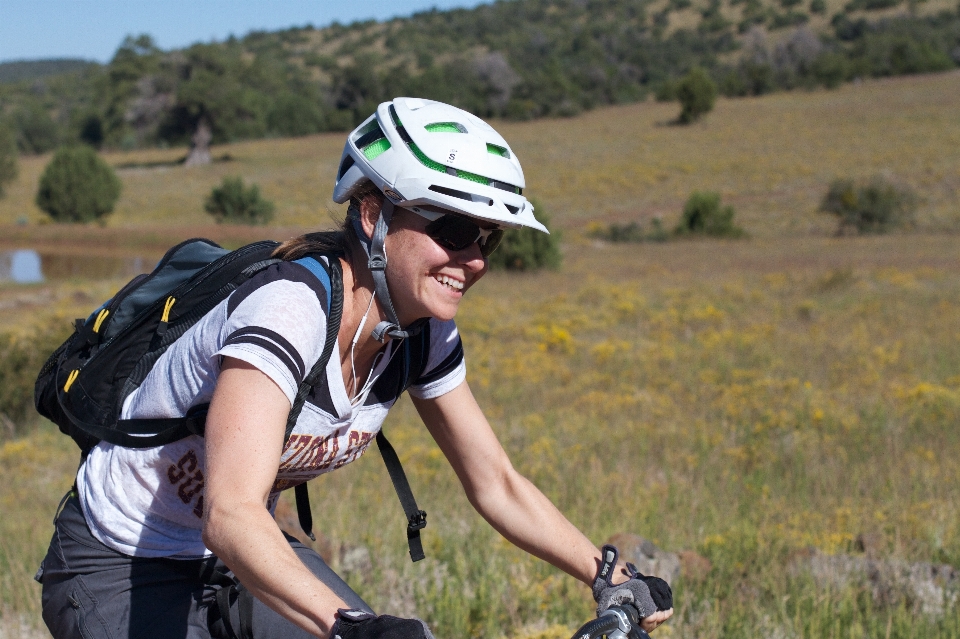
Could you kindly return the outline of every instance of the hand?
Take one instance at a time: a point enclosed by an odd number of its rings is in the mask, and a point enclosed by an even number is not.
[[[667,583],[660,578],[641,575],[631,563],[627,565],[628,581],[614,585],[612,579],[618,556],[617,548],[606,544],[601,550],[601,562],[593,586],[594,597],[598,604],[597,613],[601,613],[613,605],[631,604],[636,608],[642,621],[641,626],[652,625],[654,628],[672,615],[672,591]],[[670,611],[664,618],[653,617],[657,613]],[[652,619],[645,625],[643,624],[648,618]]]
[[[669,608],[669,609],[656,612],[640,620],[639,625],[645,632],[650,633],[671,617],[673,616],[673,608]]]
[[[330,639],[435,639],[424,622],[419,619],[404,619],[387,615],[378,616],[361,610],[349,610],[339,609],[338,618],[330,633]]]

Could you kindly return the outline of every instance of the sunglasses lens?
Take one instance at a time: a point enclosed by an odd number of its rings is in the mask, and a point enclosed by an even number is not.
[[[445,248],[455,251],[463,250],[479,239],[480,235],[480,229],[476,224],[463,217],[455,215],[444,215],[426,226],[425,231],[432,239]]]
[[[490,233],[480,246],[482,255],[485,257],[489,257],[500,244],[504,236],[504,230],[498,229]]]

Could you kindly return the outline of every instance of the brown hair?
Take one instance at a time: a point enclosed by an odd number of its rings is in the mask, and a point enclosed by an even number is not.
[[[359,216],[359,211],[364,199],[371,195],[381,197],[380,192],[371,182],[366,182],[351,197],[347,216],[338,222],[336,229],[305,234],[285,241],[273,252],[272,256],[287,261],[293,261],[314,253],[320,253],[344,258],[356,267],[355,258],[363,252],[350,218]]]

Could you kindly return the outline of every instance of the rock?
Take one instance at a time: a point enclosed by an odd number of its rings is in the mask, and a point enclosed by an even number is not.
[[[617,547],[620,552],[620,561],[633,563],[641,574],[657,576],[672,585],[680,575],[681,569],[681,563],[677,554],[665,551],[659,548],[651,541],[637,535],[629,533],[616,533],[606,543]]]
[[[868,590],[876,604],[891,606],[904,605],[915,612],[936,616],[942,615],[944,611],[957,605],[960,588],[960,571],[950,565],[921,562],[913,563],[891,559],[881,560],[869,556],[827,555],[814,548],[793,557],[787,571],[794,575],[809,574],[816,582],[836,588],[858,588]]]

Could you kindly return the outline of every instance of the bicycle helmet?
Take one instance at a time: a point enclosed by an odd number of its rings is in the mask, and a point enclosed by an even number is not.
[[[369,181],[384,194],[383,205],[372,238],[367,238],[356,215],[351,213],[350,219],[365,250],[375,285],[375,294],[388,318],[373,329],[373,336],[381,342],[387,336],[400,339],[415,335],[421,330],[424,319],[402,329],[391,300],[385,274],[387,265],[384,242],[395,206],[406,207],[432,220],[446,211],[493,223],[504,228],[528,227],[550,233],[533,215],[534,207],[522,194],[525,183],[521,166],[504,139],[481,119],[461,109],[431,100],[401,97],[381,104],[373,114],[348,135],[341,158],[333,196],[334,202],[345,203]]]
[[[341,159],[333,198],[336,203],[346,202],[361,185],[370,180],[394,205],[404,207],[433,206],[509,228],[531,227],[544,232],[549,232],[533,215],[533,207],[522,194],[525,183],[520,163],[504,139],[481,119],[461,109],[436,101],[402,97],[381,104],[374,113],[348,136]]]

